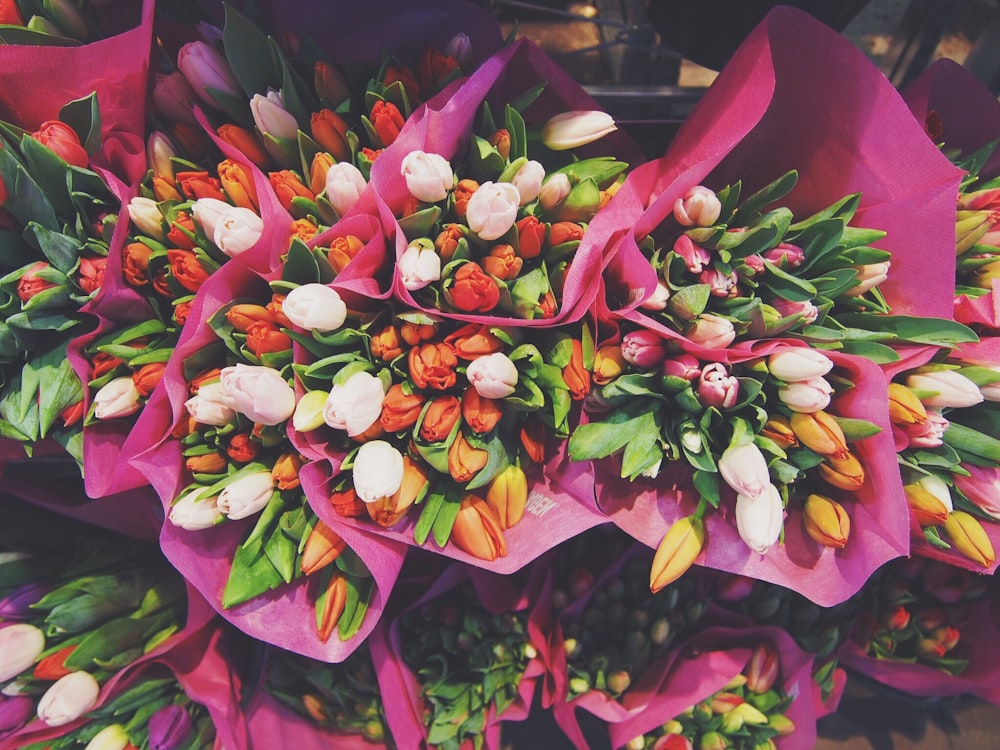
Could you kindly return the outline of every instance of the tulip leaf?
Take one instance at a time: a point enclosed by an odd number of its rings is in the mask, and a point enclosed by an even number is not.
[[[801,232],[814,226],[819,223],[829,219],[841,219],[845,225],[850,221],[860,204],[861,194],[857,193],[843,197],[824,209],[789,227],[789,232]]]
[[[303,82],[300,77],[289,64],[277,42],[271,37],[271,51],[281,75],[281,84],[280,88],[283,106],[296,120],[301,128],[307,126],[310,121],[310,113],[318,109],[318,100],[314,97],[309,97],[309,88]],[[306,169],[303,174],[308,175],[310,170]]]
[[[295,564],[297,557],[297,540],[293,540],[281,530],[281,518],[264,542],[264,552],[273,567],[284,582],[289,583],[297,573]],[[292,510],[282,515],[282,518],[292,512]]]
[[[642,473],[655,467],[663,458],[663,451],[659,440],[660,432],[659,421],[656,413],[648,412],[640,416],[634,427],[634,432],[629,433],[629,439],[625,446],[622,458],[621,477],[634,480]]]
[[[241,545],[237,547],[233,556],[232,567],[223,592],[222,601],[223,608],[227,609],[250,600],[282,584],[282,578],[264,552],[262,543],[258,541],[249,546]]]
[[[845,314],[838,316],[838,322],[848,327],[854,326],[868,330],[873,330],[890,335],[897,340],[920,344],[929,344],[950,347],[961,343],[978,342],[979,338],[973,330],[962,324],[948,319],[895,315],[887,315]]]
[[[39,429],[39,437],[45,437],[52,426],[66,408],[82,400],[84,395],[82,385],[66,354],[66,347],[65,343],[25,363],[24,370],[37,373],[39,381],[38,395]]]
[[[735,226],[742,226],[748,224],[759,211],[767,205],[776,201],[790,193],[797,183],[798,177],[797,171],[793,170],[787,172],[772,182],[746,198],[728,223]]]
[[[13,215],[23,224],[33,220],[53,231],[59,231],[61,227],[53,207],[44,193],[35,181],[21,165],[17,164],[12,178],[8,178],[6,168],[2,172],[2,178],[7,185],[9,194],[4,206]],[[4,159],[3,155],[7,150],[0,150],[0,164]],[[12,183],[14,188],[10,189]]]
[[[812,300],[817,296],[817,288],[810,283],[781,269],[777,264],[765,259],[764,264],[768,273],[761,282],[774,296],[793,302]]]
[[[900,357],[896,351],[888,346],[874,342],[854,341],[844,341],[838,349],[845,353],[866,358],[878,364],[886,364],[899,361]]]
[[[527,157],[527,137],[525,123],[523,118],[518,110],[508,104],[505,109],[505,126],[510,136],[510,146],[508,159],[513,162],[519,159]]]
[[[975,366],[961,367],[958,372],[980,387],[1000,381],[1000,370],[989,367]]]
[[[435,488],[428,492],[424,501],[420,516],[414,529],[414,541],[419,545],[423,545],[426,541],[431,532],[438,514],[445,502],[445,494],[443,490]]]
[[[423,237],[433,236],[435,232],[433,231],[443,212],[440,206],[432,205],[411,214],[398,220],[400,228],[407,240],[411,241]]]
[[[320,273],[316,258],[311,249],[299,238],[294,238],[290,244],[282,271],[282,280],[302,285],[320,282]]]
[[[279,90],[281,86],[281,75],[270,52],[270,38],[244,15],[227,3],[225,7],[225,20],[223,30],[223,44],[228,62],[248,97],[256,93],[266,92],[270,89]]]
[[[703,498],[713,506],[717,508],[720,502],[718,479],[718,473],[710,472],[699,470],[695,470],[692,475],[692,482],[700,497]]]
[[[993,462],[1000,462],[1000,440],[981,432],[952,421],[943,436],[945,443],[960,452],[987,459]]]
[[[705,310],[710,299],[711,287],[706,284],[691,284],[683,287],[675,291],[671,296],[668,302],[668,311],[682,320],[692,321]]]
[[[75,47],[83,45],[79,40],[69,37],[51,34],[24,26],[4,24],[0,26],[0,42],[4,45],[21,45],[35,47],[55,46],[66,47]]]
[[[867,420],[834,416],[835,421],[839,424],[845,435],[847,442],[854,442],[862,440],[880,433],[881,429],[879,426]]]
[[[150,635],[168,624],[174,613],[166,611],[159,614],[143,618],[120,617],[110,621],[93,630],[84,637],[76,648],[64,661],[66,668],[72,670],[87,669],[99,661],[106,661],[122,651],[141,645]]]
[[[434,540],[439,547],[444,547],[448,541],[454,524],[461,506],[462,498],[462,489],[458,487],[451,487],[446,495],[444,501],[435,517],[432,529]]]
[[[76,212],[70,197],[68,179],[68,164],[52,150],[33,137],[26,135],[20,140],[20,150],[27,170],[52,204],[57,214],[67,219]]]
[[[502,471],[510,464],[510,453],[495,430],[489,433],[485,442],[476,441],[475,446],[486,450],[488,454],[487,463],[472,479],[465,487],[470,491],[487,485]]]

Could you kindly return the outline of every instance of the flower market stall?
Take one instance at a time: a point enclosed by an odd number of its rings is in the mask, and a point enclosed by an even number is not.
[[[468,2],[205,2],[0,0],[0,747],[102,750],[216,748],[628,748],[632,750],[810,749],[855,684],[932,711],[960,699],[1000,705],[998,557],[1000,484],[1000,107],[995,96],[956,63],[937,62],[901,92],[844,36],[797,8],[775,7],[749,32],[677,131],[639,139],[536,43],[501,28],[489,8]]]

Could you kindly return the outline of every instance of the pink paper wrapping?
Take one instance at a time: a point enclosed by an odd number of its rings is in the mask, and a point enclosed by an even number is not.
[[[204,531],[187,531],[165,521],[159,539],[165,555],[222,616],[252,637],[313,658],[331,662],[343,660],[361,643],[377,622],[405,555],[400,546],[350,529],[338,530],[374,574],[379,589],[361,629],[348,643],[333,637],[324,645],[316,634],[313,593],[307,577],[298,578],[250,601],[227,610],[222,608],[222,596],[235,550],[256,520],[256,516],[238,521],[229,521]],[[206,322],[220,307],[239,297],[271,297],[266,281],[277,276],[277,272],[262,275],[238,260],[228,263],[201,286],[180,341],[160,383],[130,439],[143,440],[151,447],[132,458],[132,465],[145,475],[158,493],[165,515],[179,492],[189,481],[179,441],[170,437],[170,430],[186,416],[187,382],[183,373],[183,362],[202,348],[221,342]],[[319,500],[310,502],[315,508],[324,505]]]
[[[733,493],[723,486],[721,507],[706,514],[706,545],[696,564],[776,583],[800,593],[821,606],[833,606],[859,591],[873,571],[889,560],[909,553],[908,509],[899,474],[888,415],[887,380],[878,366],[866,359],[832,351],[827,354],[855,386],[838,396],[829,410],[837,415],[867,420],[882,428],[880,433],[850,446],[867,471],[865,486],[854,496],[831,487],[826,494],[847,505],[851,520],[850,540],[842,551],[820,546],[805,534],[800,501],[791,501],[784,525],[784,541],[761,555],[749,549],[739,536],[732,513]],[[698,497],[691,484],[689,468],[682,461],[665,464],[657,480],[645,479],[629,482],[620,478],[618,459],[594,462],[599,505],[617,526],[654,549],[673,522],[694,512]],[[764,343],[737,351],[755,351],[759,356],[781,345],[777,342]]]
[[[249,747],[253,750],[267,750],[271,748],[293,747],[297,750],[329,750],[333,748],[340,750],[378,750],[386,748],[384,744],[369,742],[361,736],[342,733],[331,727],[319,727],[293,712],[268,693],[262,691],[247,712],[248,721]]]
[[[109,251],[109,260],[101,290],[83,310],[98,319],[96,330],[74,340],[69,346],[69,359],[84,384],[90,380],[90,364],[84,352],[93,341],[109,332],[152,318],[153,314],[144,296],[125,282],[123,275],[123,251],[129,240],[128,202],[137,192],[137,185],[130,190],[117,190],[123,205]],[[84,474],[88,496],[97,497],[146,485],[149,481],[131,463],[132,458],[150,446],[148,426],[143,426],[145,406],[138,417],[95,422],[84,429]],[[287,250],[292,218],[280,204],[266,177],[240,152],[216,138],[216,145],[230,158],[250,169],[257,189],[261,215],[265,225],[264,233],[255,245],[240,256],[240,263],[263,272],[273,269],[279,261],[279,254]],[[89,410],[93,394],[85,387],[84,405]]]
[[[930,113],[935,113],[942,129],[939,139],[946,149],[957,149],[966,156],[1000,137],[1000,102],[986,87],[967,70],[951,60],[939,59],[901,93],[919,123],[923,124]],[[995,280],[992,289],[983,296],[976,298],[961,295],[955,298],[955,319],[968,325],[976,325],[995,330],[1000,329],[1000,291]],[[1000,174],[1000,151],[995,151],[979,174],[988,179]]]
[[[948,654],[948,658],[969,659],[969,664],[961,675],[955,676],[930,666],[871,657],[854,640],[848,639],[837,653],[841,664],[882,684],[920,698],[942,698],[970,694],[1000,706],[1000,651],[995,646],[1000,636],[1000,631],[992,614],[994,594],[972,603],[964,620],[958,624],[961,635],[958,645]],[[963,605],[949,605],[951,609]]]
[[[0,45],[0,118],[29,130],[35,130],[46,120],[57,119],[61,108],[68,102],[96,92],[100,111],[102,134],[105,140],[104,153],[96,160],[130,182],[139,178],[146,170],[144,150],[145,108],[155,0],[143,0],[140,25],[114,36],[77,47]]]
[[[172,672],[189,698],[207,708],[217,732],[216,746],[240,750],[248,748],[242,711],[239,705],[241,681],[230,653],[225,631],[207,603],[188,585],[188,617],[183,629],[150,652],[113,675],[102,687],[95,710],[103,706],[133,684],[143,673],[157,665],[165,666]],[[81,718],[62,726],[49,727],[36,718],[0,742],[0,750],[16,750],[29,744],[57,738],[86,725],[89,720]]]
[[[515,526],[503,532],[507,547],[507,555],[490,562],[470,555],[450,542],[439,548],[430,535],[421,548],[458,561],[499,574],[513,573],[558,544],[608,520],[594,504],[594,484],[589,462],[573,463],[564,458],[565,446],[543,468],[533,465],[524,467],[528,482],[528,499],[524,516]],[[384,529],[365,519],[341,518],[336,529],[350,528],[397,544],[417,546],[412,536],[420,514],[412,510],[392,528]],[[329,513],[328,493],[325,482],[309,493],[310,503],[317,514],[323,517],[323,511]],[[341,457],[330,455],[328,468],[323,473],[329,480],[339,469]]]
[[[623,258],[610,260],[605,282],[614,296],[623,300],[617,313],[638,321],[648,317],[635,307],[652,293],[655,281],[635,243],[671,214],[673,203],[697,183],[716,189],[740,179],[746,196],[794,168],[800,173],[796,189],[780,202],[802,219],[850,193],[862,192],[860,208],[851,224],[887,231],[887,237],[874,244],[892,253],[892,271],[880,287],[895,314],[952,317],[954,260],[948,248],[954,247],[954,201],[961,173],[930,143],[890,83],[861,52],[835,32],[798,10],[778,6],[749,35],[679,131],[664,157],[634,170],[618,194],[592,224],[609,220],[617,226],[601,230],[608,236],[627,228],[613,251]]]
[[[395,217],[410,194],[399,168],[404,157],[415,149],[440,154],[450,160],[461,154],[469,141],[474,119],[483,101],[489,101],[493,112],[502,112],[503,106],[540,82],[548,81],[547,88],[523,115],[527,123],[542,123],[556,114],[571,110],[594,110],[600,107],[572,78],[530,41],[522,39],[502,50],[488,60],[460,86],[452,86],[429,101],[409,119],[395,142],[381,153],[372,165],[371,180],[386,234],[394,240],[397,261],[407,247],[407,241]],[[394,274],[393,295],[408,305],[446,318],[498,325],[551,327],[580,319],[592,304],[597,292],[603,245],[600,237],[588,231],[576,252],[567,274],[560,308],[553,318],[528,320],[502,316],[440,311],[418,305],[398,274]],[[632,164],[642,161],[641,153],[629,137],[618,131],[579,151],[585,156],[612,155]]]
[[[666,722],[690,706],[720,690],[734,677],[742,672],[755,646],[766,641],[772,642],[780,654],[780,683],[785,693],[795,697],[785,715],[795,724],[795,731],[789,735],[773,739],[779,750],[809,750],[816,742],[816,711],[812,690],[813,657],[800,649],[786,632],[777,627],[763,626],[754,628],[738,627],[711,627],[693,637],[672,652],[667,660],[662,674],[649,675],[649,669],[624,700],[625,706],[635,702],[645,705],[642,711],[633,711],[629,717],[609,726],[612,745],[618,747]],[[655,691],[650,695],[641,695],[644,690]]]
[[[418,680],[404,662],[399,617],[385,621],[371,634],[370,646],[382,699],[387,708],[386,717],[394,743],[399,750],[422,750],[426,745],[427,732],[422,719],[424,709]],[[540,595],[544,570],[534,569],[522,586],[519,581],[459,564],[451,564],[434,582],[418,600],[406,607],[405,612],[432,601],[467,580],[471,580],[483,606],[493,613],[529,611],[529,618],[534,609],[545,604]],[[483,747],[487,750],[500,750],[500,722],[522,721],[528,717],[537,681],[545,669],[538,657],[529,661],[518,686],[518,698],[498,718],[492,706],[487,715]]]

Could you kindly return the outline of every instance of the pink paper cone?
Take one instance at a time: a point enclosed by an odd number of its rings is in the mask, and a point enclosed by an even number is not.
[[[881,432],[851,446],[866,471],[865,485],[854,497],[830,488],[829,496],[847,504],[852,523],[850,538],[843,551],[819,546],[804,533],[800,502],[791,501],[784,525],[785,535],[783,544],[772,546],[763,556],[749,549],[739,536],[728,500],[724,498],[719,510],[709,512],[706,518],[706,545],[696,564],[776,583],[796,591],[824,607],[840,603],[861,589],[872,572],[889,560],[909,552],[908,508],[902,488],[887,410],[887,382],[881,370],[867,359],[830,351],[828,355],[856,386],[839,395],[832,409],[838,415],[868,420],[881,428]],[[599,503],[614,523],[638,540],[655,549],[673,522],[694,512],[697,502],[686,464],[665,464],[658,479],[630,482],[620,479],[618,460],[595,462]]]
[[[334,747],[345,750],[378,750],[387,747],[383,744],[370,742],[359,735],[344,734],[331,727],[319,727],[294,713],[269,694],[262,691],[247,713],[249,721],[247,727],[251,748],[269,748],[294,747],[298,750],[327,750]]]
[[[496,113],[537,82],[548,81],[546,89],[524,115],[527,121],[541,123],[558,113],[571,110],[594,110],[599,108],[592,98],[537,47],[526,40],[520,40],[489,59],[460,86],[450,88],[435,97],[411,117],[395,142],[383,152],[373,164],[371,180],[387,234],[394,239],[397,261],[406,248],[407,242],[395,219],[409,193],[399,167],[408,152],[419,149],[452,159],[462,151],[469,139],[474,118],[483,101],[488,101]],[[575,253],[567,275],[560,309],[553,318],[528,320],[503,316],[442,312],[418,305],[397,273],[393,288],[394,295],[407,305],[448,318],[500,325],[550,327],[580,319],[592,304],[598,289],[597,274],[601,265],[602,237],[588,232]],[[581,150],[587,155],[611,154],[631,163],[642,161],[640,151],[625,134],[616,132]]]
[[[670,214],[674,202],[697,183],[717,189],[740,179],[746,196],[792,169],[798,170],[799,182],[783,201],[800,219],[851,193],[861,192],[861,205],[852,224],[887,231],[887,237],[874,244],[892,253],[892,271],[880,287],[895,314],[952,317],[954,261],[939,250],[954,244],[954,202],[960,174],[928,140],[891,85],[869,60],[847,41],[799,10],[775,8],[746,39],[683,126],[663,158],[635,170],[605,212],[623,228],[631,227],[614,251],[625,255],[605,281],[612,303],[631,319],[649,317],[634,307],[652,292],[650,276],[627,268],[630,263],[641,263],[635,243]]]
[[[68,102],[96,92],[101,116],[102,133],[107,145],[102,161],[124,179],[131,181],[138,179],[145,170],[143,135],[145,131],[145,106],[154,10],[154,0],[143,0],[139,26],[114,36],[77,47],[7,45],[0,47],[0,118],[29,130],[35,130],[45,121],[58,118],[60,109]]]

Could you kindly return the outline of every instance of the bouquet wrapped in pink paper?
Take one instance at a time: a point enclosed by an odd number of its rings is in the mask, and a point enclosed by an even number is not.
[[[950,322],[952,307],[951,260],[939,251],[951,242],[957,170],[929,143],[895,91],[878,70],[848,42],[797,10],[779,7],[752,32],[683,126],[664,157],[635,170],[592,227],[612,239],[597,310],[602,317],[628,318],[672,338],[692,352],[720,349],[736,340],[793,334],[823,345],[873,357],[892,357],[883,345],[906,340],[951,342],[969,339],[969,332]]]
[[[296,408],[292,360],[292,339],[278,323],[290,324],[282,310],[282,275],[277,272],[262,276],[240,262],[228,264],[199,289],[182,338],[165,369],[162,383],[133,432],[153,445],[132,461],[154,483],[168,519],[160,538],[165,554],[223,615],[253,636],[326,661],[340,661],[368,635],[383,608],[403,559],[402,547],[351,529],[334,529],[312,511],[299,475],[305,459],[288,438],[287,426]],[[294,245],[282,273],[293,276],[299,263],[317,256],[300,244]]]
[[[997,636],[997,624],[993,615],[996,594],[993,580],[941,562],[912,558],[891,563],[875,577],[865,592],[862,615],[858,617],[850,638],[839,650],[838,657],[844,666],[888,686],[901,688],[911,695],[927,699],[970,694],[995,702],[998,695],[996,653],[990,646]]]
[[[465,81],[437,95],[419,110],[372,166],[371,183],[386,232],[395,244],[394,295],[407,305],[425,313],[489,325],[550,327],[581,319],[594,298],[603,245],[583,231],[619,183],[629,161],[639,157],[636,148],[584,91],[529,41],[522,40],[495,54]]]
[[[995,140],[1000,137],[1000,107],[994,95],[969,72],[950,60],[942,59],[934,64],[901,93],[917,120],[924,123],[927,134],[960,167],[967,171],[958,200],[958,212],[956,218],[957,287],[955,302],[955,319],[981,330],[993,332],[1000,328],[1000,311],[995,276],[998,239],[994,230],[998,220],[997,179],[1000,174],[1000,156],[995,151]]]
[[[30,20],[21,13],[2,29],[3,42],[0,46],[0,117],[32,131],[57,118],[66,102],[84,99],[94,93],[101,116],[94,135],[106,143],[97,164],[110,169],[123,180],[132,181],[141,176],[147,82],[152,44],[154,1],[144,0],[140,8],[134,3],[117,1],[100,13],[83,15],[70,3],[44,10],[32,3],[32,13],[40,20],[37,28],[18,28],[19,24]],[[40,18],[52,11],[60,18]],[[59,20],[66,24],[61,31],[55,25]],[[103,30],[110,35],[93,40]]]
[[[586,409],[586,422],[573,430],[568,449],[573,460],[595,459],[599,505],[617,525],[658,551],[650,572],[650,586],[655,590],[682,575],[693,562],[785,585],[828,607],[856,593],[879,564],[908,551],[905,499],[891,447],[885,376],[879,367],[866,358],[774,340],[714,351],[723,362],[706,361],[690,354],[670,355],[667,340],[647,328],[627,328],[619,341],[598,348],[594,364],[595,392]]]
[[[372,635],[371,650],[383,702],[393,708],[385,715],[394,745],[400,749],[433,746],[457,748],[476,746],[499,748],[500,722],[526,719],[542,666],[528,633],[527,623],[533,609],[544,604],[539,598],[544,570],[539,569],[526,576],[504,577],[459,564],[450,564],[413,604],[408,605],[393,621],[384,621]]]

